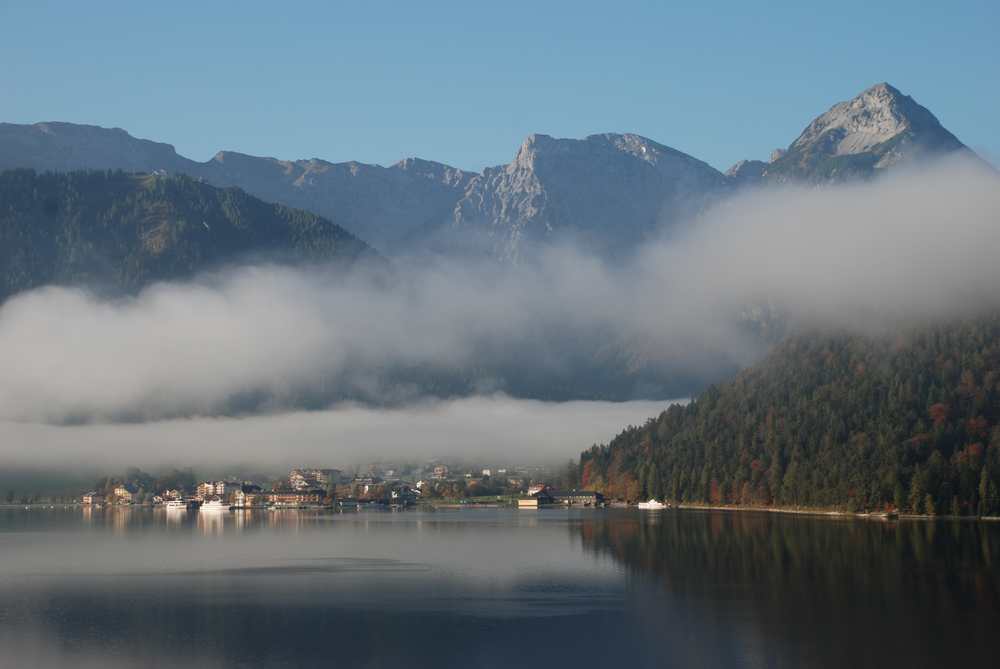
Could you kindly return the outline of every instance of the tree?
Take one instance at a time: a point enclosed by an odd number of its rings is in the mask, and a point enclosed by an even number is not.
[[[936,515],[935,501],[933,496],[928,493],[925,498],[924,510],[927,515]]]
[[[911,480],[909,503],[910,510],[914,513],[922,513],[924,510],[924,503],[927,496],[924,488],[925,475],[923,471],[918,467]]]
[[[985,464],[981,470],[980,480],[978,488],[979,498],[978,515],[985,516],[989,515],[995,511],[991,504],[993,495],[992,482],[990,479],[988,469]]]

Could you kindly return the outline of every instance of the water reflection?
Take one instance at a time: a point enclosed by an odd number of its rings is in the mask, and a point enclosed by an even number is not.
[[[997,564],[1000,526],[966,523],[876,523],[755,514],[558,510],[523,512],[501,510],[390,513],[295,510],[214,512],[108,508],[36,513],[0,511],[0,644],[12,666],[273,666],[431,664],[437,667],[506,667],[531,662],[617,667],[888,666],[992,662],[1000,601]]]
[[[124,535],[129,528],[130,523],[134,522],[139,519],[133,517],[133,509],[129,506],[120,506],[116,507],[112,507],[109,512],[112,520],[112,524],[115,534]]]
[[[208,536],[217,535],[222,535],[224,531],[224,522],[229,515],[219,511],[199,512],[194,513],[197,520],[197,526],[202,535]]]
[[[997,649],[994,631],[1000,623],[1000,575],[993,558],[1000,546],[1000,528],[985,523],[907,521],[895,523],[803,517],[764,513],[676,512],[610,519],[598,516],[583,519],[578,527],[585,551],[612,557],[634,576],[650,582],[672,601],[713,620],[738,619],[759,638],[781,640],[767,644],[776,654],[762,658],[768,664],[788,655],[788,648],[797,648],[801,662],[826,666],[858,665],[857,651],[862,648],[869,657],[862,665],[926,666],[932,658],[949,665],[958,657],[973,661],[988,660]]]
[[[163,514],[165,524],[171,527],[176,528],[181,526],[187,518],[188,513],[188,509],[171,507],[156,511]]]

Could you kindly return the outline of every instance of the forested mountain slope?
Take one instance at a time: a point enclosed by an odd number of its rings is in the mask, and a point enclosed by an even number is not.
[[[629,427],[609,443],[583,452],[580,465],[583,485],[632,500],[653,496],[688,502],[724,504],[825,507],[853,510],[894,508],[915,513],[1000,514],[1000,315],[974,321],[900,333],[892,337],[801,335],[781,343],[768,358],[728,382],[708,389],[687,406],[673,406],[641,427]]]
[[[312,213],[263,202],[235,188],[219,189],[185,176],[132,175],[121,172],[92,171],[39,174],[31,170],[13,170],[0,173],[0,301],[19,291],[49,284],[88,284],[126,291],[136,290],[151,281],[184,277],[223,263],[246,259],[350,262],[374,252],[344,229]]]

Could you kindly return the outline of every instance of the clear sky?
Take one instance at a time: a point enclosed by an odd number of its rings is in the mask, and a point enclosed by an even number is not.
[[[101,1],[0,0],[0,120],[20,123],[59,120],[122,127],[136,136],[170,142],[185,156],[204,161],[221,148],[284,158],[353,159],[384,164],[415,155],[471,169],[510,161],[523,137],[535,131],[569,138],[610,131],[636,132],[694,155],[723,170],[740,158],[765,158],[772,148],[789,145],[810,119],[875,82],[888,81],[932,110],[960,139],[995,162],[1000,158],[997,111],[1000,106],[1000,2],[841,1],[829,3],[771,2],[520,2],[351,1],[343,2]]]

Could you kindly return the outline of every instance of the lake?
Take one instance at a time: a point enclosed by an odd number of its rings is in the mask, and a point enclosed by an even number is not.
[[[6,509],[0,511],[0,667],[137,667],[463,667],[564,666],[603,667],[877,667],[992,666],[1000,655],[1000,524],[938,521],[884,522],[775,514],[680,510],[645,512],[624,509],[523,511],[500,509],[396,512],[174,512],[146,509]]]

